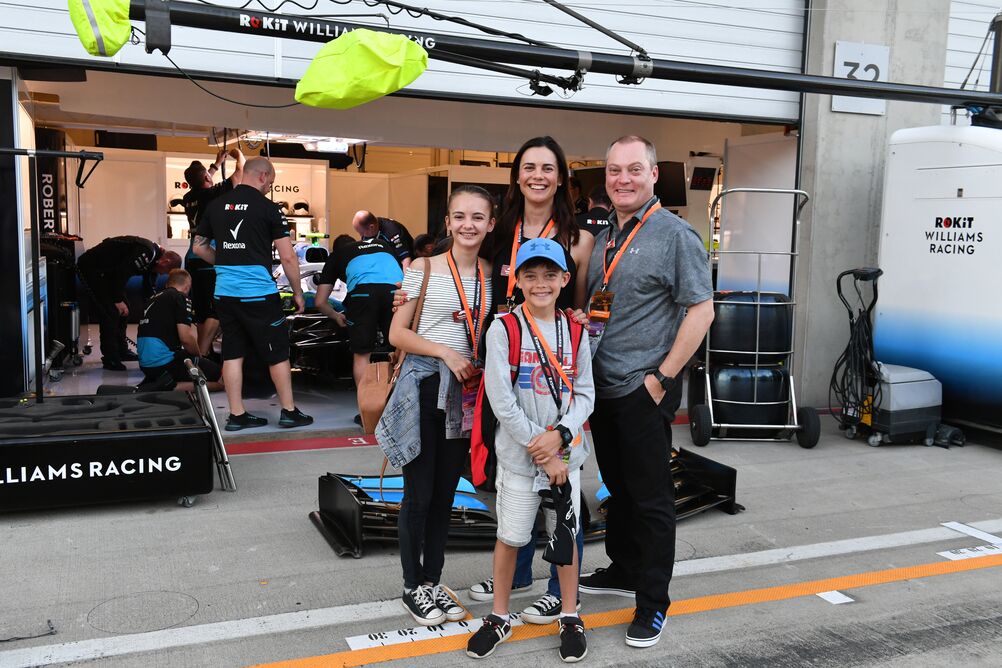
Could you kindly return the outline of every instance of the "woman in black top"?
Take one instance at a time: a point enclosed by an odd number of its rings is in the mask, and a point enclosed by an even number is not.
[[[594,241],[591,235],[581,235],[577,226],[569,189],[569,173],[566,157],[561,147],[551,136],[541,136],[526,141],[518,151],[512,165],[509,184],[495,236],[492,279],[494,300],[497,310],[503,311],[523,301],[524,297],[515,284],[512,267],[518,247],[527,240],[538,237],[553,238],[564,248],[571,280],[558,297],[557,307],[584,309],[587,301],[586,276]]]

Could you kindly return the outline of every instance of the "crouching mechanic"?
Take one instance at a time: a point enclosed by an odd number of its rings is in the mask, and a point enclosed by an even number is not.
[[[164,389],[194,390],[194,386],[185,364],[186,360],[191,360],[199,367],[206,379],[208,390],[220,390],[223,386],[220,381],[221,369],[215,362],[199,357],[199,350],[189,295],[192,287],[192,277],[185,269],[172,269],[169,274],[165,289],[153,297],[145,309],[139,323],[137,343],[140,369],[146,374],[139,387],[155,385]]]
[[[268,419],[247,413],[242,400],[243,361],[246,351],[252,347],[269,366],[269,373],[282,407],[279,422],[279,427],[294,427],[312,424],[313,418],[301,412],[294,403],[289,355],[289,334],[276,284],[271,275],[272,245],[277,250],[292,290],[297,313],[303,313],[305,305],[301,284],[298,261],[292,247],[287,224],[275,203],[266,197],[275,179],[275,171],[269,159],[259,157],[246,161],[242,182],[232,192],[217,198],[208,205],[199,223],[193,245],[194,253],[216,267],[215,304],[223,334],[222,352],[223,374],[230,411],[225,428],[229,431],[264,426]],[[215,250],[209,245],[212,240],[218,241]]]

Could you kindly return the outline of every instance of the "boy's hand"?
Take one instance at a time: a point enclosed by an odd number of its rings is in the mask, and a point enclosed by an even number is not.
[[[568,315],[578,323],[586,327],[590,323],[587,315],[584,311],[580,309],[576,309],[572,310],[568,309]]]
[[[542,466],[549,478],[551,485],[562,485],[567,481],[568,473],[567,465],[559,458],[552,458],[547,463]]]
[[[555,430],[551,430],[538,435],[532,438],[527,445],[527,451],[530,456],[537,465],[544,465],[550,460],[555,459],[563,443],[560,433]]]

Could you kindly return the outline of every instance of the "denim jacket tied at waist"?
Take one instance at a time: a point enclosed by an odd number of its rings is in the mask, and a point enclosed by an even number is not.
[[[456,381],[452,372],[444,361],[438,358],[412,354],[407,354],[398,378],[375,430],[375,437],[392,467],[400,468],[414,460],[421,452],[419,393],[419,382],[438,372],[440,379],[437,402],[437,408],[446,412],[446,439],[469,437],[469,431],[462,432],[462,385]]]

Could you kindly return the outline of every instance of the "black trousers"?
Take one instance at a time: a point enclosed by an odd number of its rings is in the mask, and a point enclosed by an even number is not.
[[[129,352],[126,336],[127,318],[120,315],[115,305],[115,296],[104,284],[102,277],[93,275],[82,274],[91,293],[91,308],[88,320],[93,323],[95,316],[99,325],[100,337],[100,348],[104,361],[121,361],[123,355]]]
[[[437,406],[439,375],[434,374],[420,383],[420,414],[421,452],[413,461],[403,467],[404,489],[398,524],[400,554],[405,588],[412,588],[427,582],[438,585],[442,573],[452,505],[457,484],[469,452],[469,439],[445,439],[445,415]]]
[[[675,551],[675,522],[674,489],[670,468],[671,442],[670,425],[681,398],[681,390],[678,386],[657,405],[642,384],[638,389],[623,398],[597,400],[590,422],[598,464],[610,494],[605,545],[614,573],[636,586],[636,606],[665,611],[670,603],[668,589],[673,570]]]

